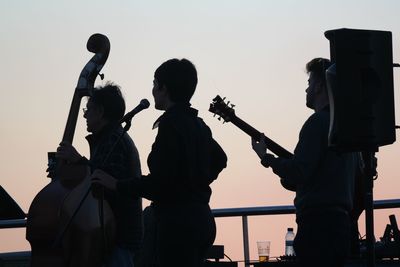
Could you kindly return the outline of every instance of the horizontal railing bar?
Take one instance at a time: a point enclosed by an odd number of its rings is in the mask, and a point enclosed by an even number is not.
[[[276,215],[295,214],[295,210],[294,206],[290,205],[282,205],[280,206],[271,206],[249,207],[235,208],[213,209],[212,211],[215,217],[224,217],[247,216],[270,215]],[[387,200],[378,200],[374,201],[374,209],[383,209],[400,208],[400,199],[389,199]],[[13,228],[19,228],[26,227],[26,219],[14,219],[12,220],[0,220],[0,229]]]
[[[378,200],[374,201],[374,209],[384,209],[399,208],[400,206],[400,199],[390,199],[386,200]]]
[[[17,228],[26,227],[26,219],[11,219],[9,220],[0,220],[0,229],[13,228]]]
[[[215,217],[224,217],[247,216],[270,215],[295,214],[295,207],[290,205],[283,205],[281,206],[271,206],[249,207],[235,208],[213,209],[212,211]],[[387,200],[378,200],[374,201],[374,209],[383,209],[400,208],[400,199],[389,199]]]
[[[268,206],[252,207],[234,208],[214,209],[212,210],[214,217],[226,217],[245,216],[268,215],[290,214],[294,214],[295,212],[295,206],[286,205],[284,206]]]

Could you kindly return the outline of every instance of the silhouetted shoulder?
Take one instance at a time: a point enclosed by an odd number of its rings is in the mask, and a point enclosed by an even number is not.
[[[303,128],[306,128],[313,127],[311,128],[320,127],[324,128],[329,127],[330,117],[330,115],[329,110],[323,110],[313,114],[308,118],[304,124]]]

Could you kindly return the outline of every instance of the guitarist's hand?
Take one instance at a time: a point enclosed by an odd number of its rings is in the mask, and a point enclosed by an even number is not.
[[[252,138],[252,147],[253,149],[261,160],[267,152],[267,146],[265,142],[265,135],[263,134],[261,134],[261,136],[260,140],[256,140],[255,138]]]

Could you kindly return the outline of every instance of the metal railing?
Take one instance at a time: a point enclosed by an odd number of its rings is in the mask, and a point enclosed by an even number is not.
[[[248,224],[248,216],[271,215],[282,215],[295,214],[295,207],[288,205],[283,205],[281,206],[273,206],[251,207],[236,208],[218,209],[214,209],[213,213],[215,217],[242,217],[243,246],[244,258],[245,266],[247,267],[250,260],[249,254],[249,247]],[[389,199],[387,200],[378,200],[374,201],[374,209],[385,209],[400,208],[400,199]]]
[[[248,224],[248,216],[276,215],[284,215],[295,214],[295,207],[291,205],[284,205],[280,206],[272,206],[250,207],[235,208],[215,209],[211,210],[216,218],[227,217],[242,217],[243,250],[244,252],[244,261],[247,267],[250,260],[249,255],[249,247]],[[387,200],[378,200],[374,201],[374,209],[385,209],[400,208],[400,199],[389,199]],[[21,228],[26,227],[26,219],[15,219],[13,220],[0,220],[0,229],[13,228]]]

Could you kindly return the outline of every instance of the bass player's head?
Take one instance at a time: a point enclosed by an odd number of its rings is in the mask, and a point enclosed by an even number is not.
[[[178,59],[174,58],[162,63],[155,72],[154,77],[152,93],[155,101],[155,108],[161,110],[166,110],[177,103],[185,104],[189,104],[190,100],[194,93],[198,82],[196,68],[188,59]]]
[[[100,132],[106,126],[111,123],[117,123],[121,120],[124,115],[125,111],[125,101],[123,97],[121,92],[120,87],[112,83],[106,83],[106,85],[97,87],[93,90],[93,94],[89,98],[83,115],[86,120],[87,127],[87,131],[96,134]]]

